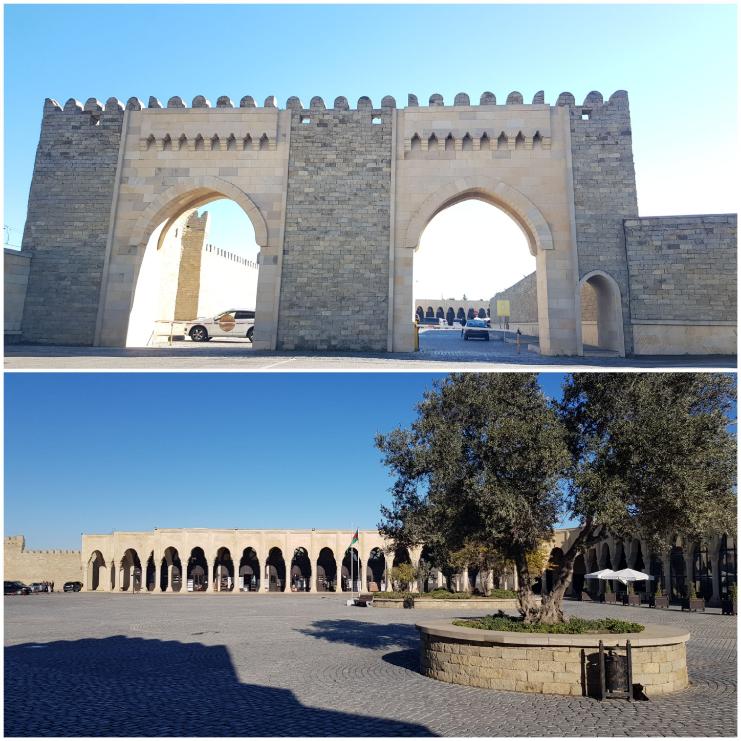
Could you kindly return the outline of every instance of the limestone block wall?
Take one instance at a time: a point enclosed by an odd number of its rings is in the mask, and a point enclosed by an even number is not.
[[[538,336],[537,279],[536,273],[532,273],[503,291],[499,292],[491,299],[490,306],[492,321],[492,326],[500,326],[500,320],[497,316],[497,300],[510,300],[510,310],[509,327],[513,330],[519,329],[525,334]]]
[[[653,217],[626,220],[624,224],[630,276],[630,302],[636,353],[682,354],[687,353],[735,353],[737,342],[736,322],[737,306],[737,216],[733,214],[716,215]]]
[[[388,248],[390,235],[392,111],[377,111],[365,107],[358,110],[326,110],[314,108],[308,113],[293,111],[291,122],[291,139],[278,327],[278,347],[282,349],[346,349],[383,351],[387,348],[388,287]]]
[[[591,93],[580,107],[573,105],[573,95],[569,101],[569,110],[571,134],[571,162],[573,177],[573,198],[580,279],[595,270],[606,271],[617,283],[621,292],[625,346],[626,353],[632,353],[628,275],[623,228],[623,219],[638,217],[637,194],[632,149],[632,133],[627,92],[617,91],[605,102],[600,93]]]
[[[73,100],[67,101],[63,111],[55,101],[46,100],[29,199],[28,212],[21,248],[33,257],[23,319],[23,339],[30,342],[93,345],[103,269],[123,118],[123,108],[117,100],[110,99],[103,108],[97,100],[89,99],[84,106]]]
[[[4,330],[7,342],[9,335],[20,335],[23,313],[29,277],[31,259],[30,254],[16,250],[4,248]]]
[[[82,571],[80,551],[70,550],[26,550],[24,535],[4,537],[4,580],[17,580],[27,584],[44,581],[53,581],[55,585],[55,590],[61,590],[65,581],[82,581]]]

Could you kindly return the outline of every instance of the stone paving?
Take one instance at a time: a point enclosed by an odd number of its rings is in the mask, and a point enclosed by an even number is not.
[[[736,732],[736,619],[719,615],[567,603],[567,612],[584,616],[617,615],[629,619],[675,624],[689,629],[688,660],[691,688],[650,702],[607,701],[485,690],[442,683],[417,674],[418,640],[414,620],[433,618],[431,611],[348,608],[338,595],[121,595],[80,593],[5,597],[5,734],[11,736],[240,736],[659,736],[734,736]]]
[[[5,367],[9,370],[34,369],[172,369],[197,370],[220,369],[249,370],[377,370],[392,371],[402,369],[451,371],[456,370],[522,370],[530,367],[555,371],[582,367],[626,369],[635,368],[736,368],[736,356],[642,356],[628,359],[602,355],[590,355],[583,357],[546,357],[522,347],[520,354],[514,345],[497,341],[463,341],[459,331],[432,330],[420,333],[420,353],[384,353],[291,352],[254,351],[249,343],[226,338],[200,344],[189,341],[175,341],[172,346],[141,348],[106,348],[18,345],[10,345],[5,348]]]

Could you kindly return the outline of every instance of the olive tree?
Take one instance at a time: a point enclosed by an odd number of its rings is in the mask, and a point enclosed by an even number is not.
[[[527,556],[552,536],[563,502],[564,490],[561,479],[570,462],[563,426],[553,404],[545,397],[534,374],[452,374],[427,392],[417,407],[418,417],[407,430],[399,428],[376,437],[376,444],[393,475],[392,504],[381,509],[380,531],[397,545],[426,545],[441,563],[451,563],[451,555],[475,542],[513,562],[519,577],[519,607],[526,621],[539,620],[540,604],[531,590]]]
[[[698,373],[660,374],[574,374],[565,380],[563,398],[557,405],[546,399],[533,374],[454,374],[432,387],[417,406],[417,417],[410,427],[377,436],[376,444],[394,476],[392,505],[381,509],[380,531],[394,542],[409,546],[425,543],[441,563],[451,563],[451,556],[474,542],[514,563],[519,579],[518,605],[525,622],[558,622],[563,620],[562,601],[571,580],[575,558],[607,535],[644,537],[655,551],[667,547],[677,534],[699,538],[714,531],[735,532],[735,437],[729,428],[736,393],[733,375]],[[553,587],[537,598],[531,590],[533,557],[552,538],[554,525],[565,518],[578,523],[559,563],[550,566],[554,573]]]

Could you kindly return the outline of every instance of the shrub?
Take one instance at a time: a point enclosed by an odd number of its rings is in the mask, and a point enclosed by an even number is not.
[[[595,619],[589,620],[576,617],[572,617],[563,623],[555,624],[525,624],[521,618],[509,616],[501,612],[476,619],[452,621],[454,625],[478,629],[514,632],[568,634],[603,633],[638,633],[644,631],[644,625],[612,618]]]

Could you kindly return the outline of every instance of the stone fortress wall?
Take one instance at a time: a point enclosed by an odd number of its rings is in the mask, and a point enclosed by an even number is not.
[[[498,293],[491,299],[490,306],[492,321],[492,326],[501,326],[501,321],[497,314],[497,300],[508,300],[510,304],[509,328],[514,331],[519,329],[524,335],[538,335],[537,277],[535,271],[503,291]]]
[[[629,219],[624,222],[631,285],[630,300],[636,353],[647,354],[662,351],[681,353],[686,346],[696,347],[703,353],[721,353],[737,342],[737,281],[727,279],[737,271],[737,217],[733,215],[707,215],[703,216],[677,216]]]
[[[425,226],[441,209],[468,197],[480,198],[502,208],[522,226],[535,259],[539,346],[544,355],[580,354],[582,327],[581,287],[587,283],[597,294],[597,342],[618,353],[735,352],[735,306],[716,297],[735,294],[736,216],[704,217],[703,229],[687,226],[687,217],[652,218],[638,217],[628,93],[619,90],[607,99],[592,91],[579,106],[571,93],[562,93],[551,106],[540,91],[528,105],[519,92],[510,93],[502,105],[487,91],[474,106],[467,94],[459,93],[450,106],[436,93],[425,107],[411,94],[404,109],[387,95],[377,108],[364,96],[353,110],[342,96],[329,108],[316,96],[306,109],[298,98],[289,98],[284,111],[269,97],[261,108],[247,95],[236,106],[224,95],[213,106],[201,95],[188,108],[177,95],[163,105],[152,97],[147,108],[138,100],[56,104],[46,100],[22,250],[32,258],[22,329],[24,341],[79,344],[124,345],[139,271],[150,239],[158,227],[216,198],[232,198],[251,218],[261,253],[256,308],[255,348],[327,349],[408,351],[414,347],[412,260]],[[656,258],[683,277],[674,301],[672,281],[663,281],[659,291],[651,286]],[[704,265],[673,247],[677,229],[706,257]]]
[[[4,537],[4,580],[14,580],[21,581],[27,584],[45,581],[54,582],[55,590],[61,590],[63,585],[66,581],[82,581],[82,564],[80,551],[74,550],[27,550],[25,546],[25,539],[23,535]]]

